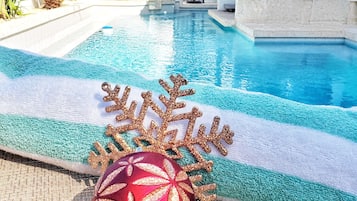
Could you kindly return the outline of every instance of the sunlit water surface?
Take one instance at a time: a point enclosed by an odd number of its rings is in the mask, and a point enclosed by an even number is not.
[[[322,40],[316,40],[296,43],[292,42],[254,43],[235,30],[231,29],[223,29],[208,16],[207,12],[200,11],[190,12],[192,11],[166,15],[136,16],[122,16],[109,24],[113,29],[113,35],[106,35],[99,31],[64,57],[78,59],[93,63],[108,65],[121,70],[127,70],[139,73],[150,79],[168,78],[172,74],[181,74],[191,82],[199,82],[227,88],[235,88],[248,91],[265,93],[291,100],[314,105],[334,105],[344,107],[357,106],[357,50],[340,39],[326,41]]]

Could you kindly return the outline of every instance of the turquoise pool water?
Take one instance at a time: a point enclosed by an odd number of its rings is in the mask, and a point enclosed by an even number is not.
[[[207,12],[199,11],[187,11],[169,15],[133,16],[123,16],[108,24],[113,27],[113,35],[107,35],[99,31],[93,35],[86,41],[66,55],[65,57],[78,59],[97,64],[109,65],[116,69],[133,71],[152,79],[165,78],[172,74],[180,73],[190,81],[199,82],[227,88],[235,88],[248,91],[264,93],[299,102],[314,105],[333,105],[347,108],[357,105],[357,50],[351,45],[346,45],[344,40],[340,39],[330,40],[286,41],[282,43],[269,41],[254,43],[246,38],[234,29],[223,29],[208,16]]]

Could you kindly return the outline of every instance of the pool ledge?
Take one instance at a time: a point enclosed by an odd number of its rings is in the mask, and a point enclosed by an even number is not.
[[[277,24],[268,23],[270,24],[248,23],[236,22],[234,13],[224,11],[214,10],[213,9],[208,11],[209,15],[224,27],[234,27],[243,33],[253,41],[258,38],[344,38],[353,41],[357,42],[357,26],[353,25],[315,24]]]
[[[49,22],[70,14],[88,8],[93,4],[79,1],[64,1],[61,7],[54,9],[48,10],[35,8],[30,10],[26,12],[24,16],[18,17],[9,21],[0,21],[0,41],[11,37],[22,32],[26,32],[26,31],[36,27],[40,26]]]
[[[105,0],[100,1],[84,0],[79,0],[73,1],[65,0],[60,7],[52,10],[36,9],[32,10],[30,14],[8,21],[0,21],[0,46],[3,46],[15,49],[19,49],[48,56],[61,57],[76,46],[85,40],[91,35],[112,20],[120,15],[139,15],[146,4],[144,0],[123,1]]]

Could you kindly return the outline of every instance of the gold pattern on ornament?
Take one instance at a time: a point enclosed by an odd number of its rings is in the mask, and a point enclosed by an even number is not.
[[[163,165],[162,165],[164,169],[158,166],[152,164],[150,168],[144,169],[147,171],[154,174],[156,176],[150,176],[141,178],[134,181],[133,184],[137,185],[152,186],[159,186],[159,187],[147,195],[144,199],[153,200],[160,200],[165,195],[167,191],[170,191],[168,200],[172,201],[176,200],[178,201],[180,196],[184,200],[188,200],[187,195],[184,190],[193,193],[193,189],[182,180],[183,177],[182,174],[185,174],[187,179],[187,176],[185,172],[181,171],[176,175],[173,164],[168,160],[164,158]],[[171,181],[175,181],[177,184],[177,186],[172,185]],[[156,166],[156,168],[153,167]]]
[[[202,112],[198,108],[194,107],[188,112],[174,115],[174,111],[187,107],[185,103],[178,101],[178,98],[192,95],[196,92],[192,89],[188,89],[180,90],[182,86],[187,85],[187,80],[180,75],[174,76],[173,74],[170,79],[174,86],[170,86],[166,81],[160,79],[159,84],[165,89],[169,96],[161,95],[158,97],[162,104],[155,103],[150,90],[141,94],[143,101],[139,109],[137,101],[132,101],[129,106],[128,101],[131,89],[127,86],[120,97],[121,87],[117,85],[113,88],[106,82],[102,84],[102,90],[108,94],[103,97],[104,102],[111,102],[114,104],[105,108],[107,113],[117,112],[116,121],[124,124],[118,126],[108,125],[106,129],[106,135],[114,140],[120,147],[113,143],[109,142],[105,148],[99,142],[95,142],[94,146],[98,153],[92,151],[89,156],[88,161],[91,166],[96,169],[100,166],[103,173],[111,163],[131,153],[136,152],[134,148],[130,147],[121,134],[128,131],[137,131],[139,135],[133,138],[136,145],[144,151],[159,153],[176,160],[186,157],[181,148],[188,150],[191,155],[196,161],[191,164],[180,165],[186,173],[191,173],[190,180],[192,182],[196,198],[202,201],[207,201],[216,200],[216,194],[208,193],[216,188],[216,184],[195,185],[202,180],[202,175],[194,175],[192,171],[201,170],[205,170],[211,173],[213,166],[213,161],[206,160],[196,147],[200,147],[205,153],[210,153],[212,145],[224,156],[228,154],[226,149],[222,143],[232,144],[234,133],[230,129],[228,125],[224,125],[219,132],[220,117],[215,116],[208,131],[205,125],[199,125],[197,133],[193,133],[197,119],[202,116]],[[188,121],[187,128],[183,131],[184,135],[184,139],[177,139],[178,129],[170,129],[168,125],[172,125],[181,120]],[[147,129],[144,124],[144,118],[149,114],[153,113],[162,120],[159,122],[152,120]]]

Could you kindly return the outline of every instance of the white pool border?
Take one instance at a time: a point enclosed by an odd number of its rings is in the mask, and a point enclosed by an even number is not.
[[[142,1],[123,2],[119,1],[88,1],[84,2],[78,1],[65,2],[60,8],[49,10],[44,10],[16,19],[5,22],[0,22],[0,45],[15,49],[19,49],[48,56],[61,57],[88,38],[91,35],[119,15],[139,15],[145,6],[146,2]]]

